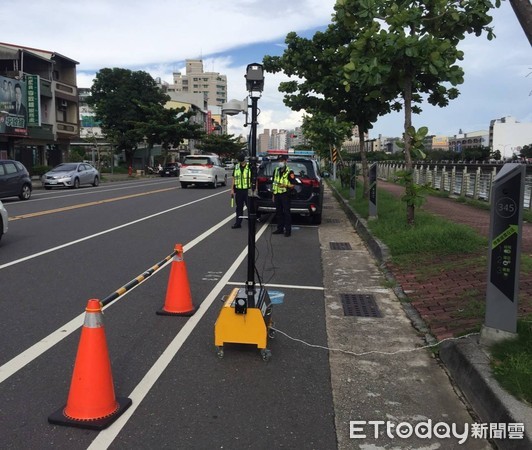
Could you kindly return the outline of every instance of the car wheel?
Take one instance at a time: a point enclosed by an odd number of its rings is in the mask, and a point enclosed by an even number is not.
[[[28,184],[23,185],[23,186],[19,195],[19,198],[22,200],[26,200],[30,199],[32,191],[31,186]]]
[[[181,188],[186,189],[188,186],[188,184],[183,182],[179,183],[181,184]]]
[[[97,187],[99,184],[99,177],[97,176],[96,175],[92,184],[92,186]]]
[[[74,189],[76,189],[80,187],[80,182],[78,178],[75,178],[73,186]]]
[[[224,177],[224,182],[223,180],[222,186],[227,186],[227,173]]]
[[[213,183],[211,185],[212,188],[215,189],[217,187],[218,183],[217,177],[215,177]]]

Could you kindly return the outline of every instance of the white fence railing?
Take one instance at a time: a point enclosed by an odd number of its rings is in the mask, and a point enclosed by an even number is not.
[[[475,167],[476,166],[436,165],[424,164],[422,165],[414,165],[414,172],[413,179],[416,184],[428,184],[434,189],[449,193],[449,195],[466,197],[491,203],[491,189],[493,181],[498,171],[503,166],[497,166],[489,168]],[[377,166],[377,174],[378,178],[390,180],[396,179],[396,172],[405,170],[405,164],[379,163]],[[527,173],[525,180],[525,187],[523,207],[527,210],[532,210],[532,174]]]

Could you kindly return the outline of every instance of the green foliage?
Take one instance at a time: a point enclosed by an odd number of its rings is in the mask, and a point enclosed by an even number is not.
[[[143,136],[142,140],[146,139],[146,144],[150,150],[156,144],[160,144],[162,148],[162,154],[165,161],[170,147],[176,148],[187,139],[200,139],[204,134],[202,127],[190,120],[194,115],[194,110],[186,111],[184,107],[178,108],[166,108],[158,103],[154,103],[150,105],[142,105],[142,109],[145,113],[145,120],[141,122],[132,122],[135,127],[135,132]]]
[[[405,170],[401,171],[397,171],[396,174],[399,184],[405,186],[405,193],[400,199],[409,206],[414,207],[418,207],[422,205],[425,200],[425,194],[430,193],[432,190],[430,183],[423,185],[418,185],[414,183],[413,176],[413,170]]]
[[[69,155],[69,159],[67,159],[71,162],[82,162],[85,158],[85,151],[83,148],[79,147],[75,147],[70,150]]]
[[[532,378],[532,318],[527,319],[518,321],[517,328],[518,335],[516,339],[509,340],[498,343],[491,347],[492,361],[492,367],[494,376],[504,388],[517,398],[532,405],[532,383],[529,382]]]
[[[519,156],[523,158],[532,158],[532,144],[528,144],[528,145],[523,146],[520,152],[520,154]]]
[[[241,142],[240,138],[233,135],[223,134],[220,135],[216,134],[208,134],[203,137],[201,143],[197,144],[196,147],[206,153],[214,153],[218,154],[225,159],[236,159],[241,152],[245,149],[246,145],[245,143]]]
[[[334,117],[326,113],[318,111],[312,115],[304,115],[302,125],[303,133],[311,146],[320,157],[326,159],[330,158],[330,151],[331,147],[340,148],[341,144],[347,137],[351,135],[352,129],[352,124],[338,120]]]
[[[52,167],[50,166],[45,165],[41,166],[35,166],[31,167],[30,171],[30,175],[33,176],[38,176],[40,177],[50,170],[51,170]]]
[[[138,124],[148,122],[148,114],[155,111],[158,115],[169,97],[160,90],[151,76],[143,71],[133,71],[121,68],[104,68],[97,73],[91,89],[91,94],[87,100],[88,104],[93,107],[96,113],[96,119],[101,122],[102,130],[115,144],[117,152],[125,151],[126,157],[129,163],[139,142],[141,142],[145,133],[139,129]]]

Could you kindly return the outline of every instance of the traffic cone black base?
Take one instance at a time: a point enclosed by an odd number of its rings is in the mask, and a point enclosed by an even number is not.
[[[197,310],[196,306],[194,308],[188,311],[182,312],[170,312],[163,309],[156,311],[157,316],[158,315],[175,316],[182,316],[189,317],[193,315]]]
[[[56,425],[67,426],[85,429],[96,430],[102,430],[110,426],[132,404],[132,400],[128,398],[118,397],[116,399],[119,406],[111,415],[100,419],[79,420],[70,418],[64,415],[64,410],[66,405],[55,412],[48,417],[48,423]]]

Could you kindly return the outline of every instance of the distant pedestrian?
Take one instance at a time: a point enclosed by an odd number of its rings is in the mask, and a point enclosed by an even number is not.
[[[248,206],[248,191],[251,187],[251,169],[243,154],[241,154],[238,159],[238,164],[234,167],[233,174],[233,180],[231,194],[234,197],[236,205],[236,218],[234,223],[231,228],[235,229],[241,227],[244,205]]]

